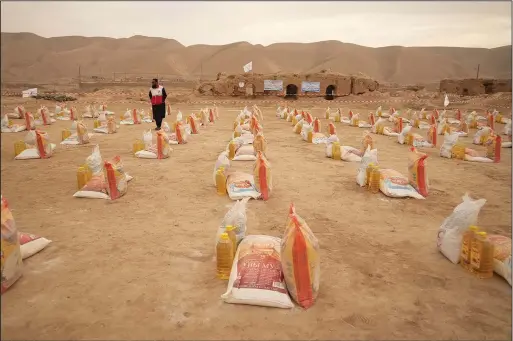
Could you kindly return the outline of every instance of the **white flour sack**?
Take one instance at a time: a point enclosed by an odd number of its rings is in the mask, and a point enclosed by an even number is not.
[[[437,242],[438,250],[454,264],[458,264],[460,259],[461,246],[463,233],[467,230],[469,226],[477,225],[478,215],[481,209],[486,202],[486,199],[472,200],[467,192],[462,198],[463,202],[454,209],[451,215],[444,220],[438,231]]]
[[[288,294],[283,274],[280,254],[281,250],[281,239],[276,237],[260,235],[250,235],[243,239],[237,250],[229,279],[227,290],[221,297],[226,303],[254,305],[261,306],[283,308],[293,308],[293,304]]]
[[[416,191],[409,183],[409,179],[405,176],[398,172],[392,169],[380,169],[380,191],[385,195],[389,197],[398,198],[409,197],[417,199],[426,199]]]
[[[22,259],[26,259],[39,252],[48,246],[52,241],[48,239],[31,234],[27,233],[19,232],[18,234],[21,250]]]
[[[259,198],[261,194],[256,189],[253,175],[241,172],[236,171],[227,176],[227,191],[230,199],[235,200],[246,198],[246,197],[255,199]]]

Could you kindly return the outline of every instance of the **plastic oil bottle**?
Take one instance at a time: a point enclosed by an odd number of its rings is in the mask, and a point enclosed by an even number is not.
[[[77,171],[77,184],[78,190],[82,189],[87,183],[88,172],[87,169],[82,166],[80,166]]]
[[[86,177],[86,182],[89,182],[91,180],[92,176],[92,171],[90,167],[86,164],[83,164],[82,166],[86,171],[87,176]]]
[[[220,195],[225,195],[227,194],[226,181],[227,180],[224,171],[224,167],[219,167],[217,171],[216,172],[216,178],[215,176],[216,182],[217,194]]]
[[[237,248],[237,237],[235,231],[235,226],[234,226],[229,225],[225,227],[225,230],[228,235],[231,242],[232,242],[233,248],[233,252],[234,258]]]
[[[16,156],[23,152],[26,148],[26,144],[25,142],[20,140],[14,143],[14,150],[15,156]]]
[[[494,253],[494,247],[488,238],[486,232],[477,232],[471,244],[471,264],[472,272],[479,278],[484,279],[493,277]]]
[[[138,139],[136,139],[133,144],[133,154],[137,153],[139,151],[144,150],[145,146],[144,142],[142,140]]]
[[[476,234],[478,230],[478,226],[470,226],[467,231],[463,234],[462,241],[462,245],[460,255],[460,265],[465,269],[469,271],[472,270],[470,265],[471,261],[471,257],[472,251],[471,246]]]
[[[96,118],[93,122],[93,126],[94,128],[98,128],[100,125],[100,121],[97,119]]]
[[[225,232],[221,234],[216,246],[217,276],[220,279],[227,280],[229,279],[232,266],[234,258],[233,245],[232,241],[230,239],[228,234]]]
[[[307,133],[307,141],[308,143],[312,143],[313,141],[313,131],[311,130],[310,129]]]
[[[459,160],[464,160],[465,156],[465,146],[463,143],[457,142],[453,147],[451,151],[452,157]]]
[[[338,109],[335,115],[334,120],[336,122],[341,122],[341,114],[339,110]]]
[[[340,143],[336,141],[332,144],[332,158],[335,160],[341,160],[341,152]]]
[[[369,188],[370,181],[370,178],[371,172],[374,166],[374,163],[369,163],[369,164],[366,169],[366,183]]]
[[[232,161],[235,156],[236,149],[236,145],[235,141],[231,140],[229,144],[229,153],[228,158]]]
[[[379,193],[380,189],[380,178],[381,176],[379,167],[375,165],[373,165],[373,166],[370,173],[369,180],[369,191],[374,194],[375,194]]]
[[[71,130],[65,129],[63,129],[61,133],[61,140],[63,141],[65,140],[72,135],[70,131]]]

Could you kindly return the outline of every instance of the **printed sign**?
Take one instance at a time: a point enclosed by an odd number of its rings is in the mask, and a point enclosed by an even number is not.
[[[312,82],[304,81],[302,82],[301,91],[304,92],[320,92],[320,82]]]
[[[33,88],[31,89],[27,89],[29,90],[22,91],[22,97],[25,98],[26,98],[38,95],[37,94],[37,88]]]
[[[283,80],[264,80],[264,90],[275,91],[282,91],[283,89]]]

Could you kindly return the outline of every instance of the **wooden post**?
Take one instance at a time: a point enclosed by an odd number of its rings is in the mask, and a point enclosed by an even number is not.
[[[480,64],[478,64],[477,71],[476,79],[479,79],[479,76]]]

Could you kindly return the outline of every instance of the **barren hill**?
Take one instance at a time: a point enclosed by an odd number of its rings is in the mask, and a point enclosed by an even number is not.
[[[120,39],[101,37],[90,38],[77,36],[45,38],[29,33],[1,33],[1,64],[3,81],[21,81],[46,82],[76,77],[79,64],[83,74],[111,76],[113,72],[148,73],[194,77],[212,77],[219,72],[241,73],[243,64],[253,60],[253,72],[260,73],[286,72],[291,73],[309,73],[329,69],[333,72],[352,74],[360,72],[381,81],[406,84],[436,82],[444,78],[475,78],[477,65],[480,64],[480,76],[492,78],[511,78],[511,45],[492,49],[478,48],[432,47],[406,47],[396,46],[373,48],[333,41],[310,43],[280,43],[264,46],[241,42],[219,46],[209,45],[194,45],[186,47],[172,39],[138,36]]]

